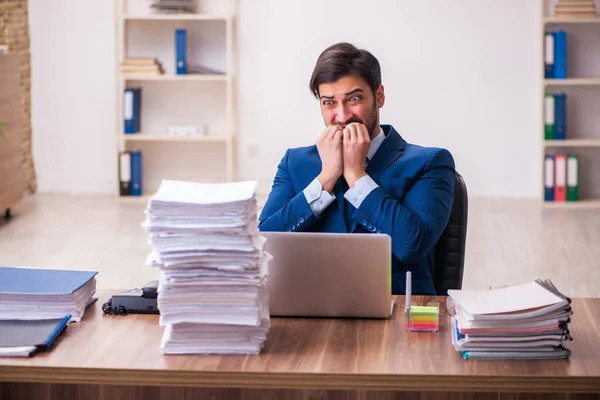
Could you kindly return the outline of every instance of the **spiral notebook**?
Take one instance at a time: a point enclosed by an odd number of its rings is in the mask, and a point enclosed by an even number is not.
[[[572,354],[564,345],[573,339],[568,328],[573,312],[571,306],[571,299],[563,295],[550,280],[538,280],[534,282],[492,290],[449,290],[448,294],[455,302],[455,314],[452,318],[451,325],[452,342],[456,350],[460,352],[465,359],[532,359],[569,358]]]

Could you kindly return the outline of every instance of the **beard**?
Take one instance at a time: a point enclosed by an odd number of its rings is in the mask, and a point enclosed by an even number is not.
[[[375,129],[377,129],[378,121],[377,109],[374,103],[372,110],[366,121],[359,118],[353,118],[348,121],[344,123],[336,122],[336,124],[343,129],[346,126],[351,123],[359,123],[365,125],[367,129],[369,134],[369,138],[372,140],[376,134]]]

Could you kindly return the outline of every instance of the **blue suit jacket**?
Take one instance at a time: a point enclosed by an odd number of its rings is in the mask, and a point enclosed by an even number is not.
[[[381,125],[386,137],[367,167],[365,172],[380,186],[367,195],[357,210],[343,196],[348,187],[342,176],[333,189],[336,199],[319,217],[314,216],[304,195],[303,191],[321,171],[322,164],[316,145],[288,150],[279,165],[270,194],[259,218],[259,230],[264,231],[290,231],[368,233],[386,233],[392,237],[392,294],[404,294],[406,271],[412,271],[413,293],[436,294],[432,278],[435,246],[448,222],[453,201],[454,181],[454,160],[447,150],[439,148],[427,148],[407,143],[391,125]]]

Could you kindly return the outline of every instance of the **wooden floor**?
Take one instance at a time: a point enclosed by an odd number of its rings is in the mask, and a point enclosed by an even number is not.
[[[600,297],[600,209],[544,209],[534,200],[471,199],[469,205],[469,223],[464,288],[486,288],[490,285],[522,283],[538,278],[550,278],[566,294],[576,297]],[[111,196],[34,195],[25,199],[12,210],[14,217],[7,221],[0,219],[0,265],[27,266],[45,268],[92,269],[100,271],[97,277],[99,289],[126,289],[138,287],[157,276],[156,270],[144,265],[150,248],[147,242],[147,234],[141,226],[144,216],[145,202],[140,200],[117,200]]]

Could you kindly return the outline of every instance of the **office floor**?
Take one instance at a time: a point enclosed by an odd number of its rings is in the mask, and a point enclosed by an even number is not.
[[[542,209],[536,201],[524,200],[470,199],[469,223],[466,261],[463,287],[485,289],[490,285],[526,282],[540,277],[552,279],[558,287],[568,295],[580,297],[600,297],[600,210],[586,209],[574,210]],[[104,289],[124,289],[138,287],[157,276],[156,270],[144,265],[149,249],[146,232],[141,226],[144,216],[145,203],[140,200],[119,201],[110,196],[33,195],[28,197],[13,208],[14,217],[7,221],[0,219],[0,265],[13,265],[45,268],[98,269],[98,287]]]

